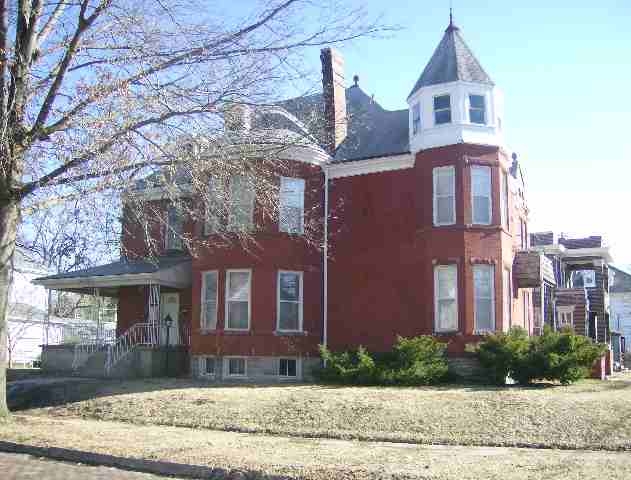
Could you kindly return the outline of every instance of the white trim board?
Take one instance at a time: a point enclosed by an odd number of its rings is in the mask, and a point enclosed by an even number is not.
[[[363,160],[359,160],[330,164],[327,167],[328,172],[331,179],[391,171],[413,168],[415,159],[411,153],[373,158]]]

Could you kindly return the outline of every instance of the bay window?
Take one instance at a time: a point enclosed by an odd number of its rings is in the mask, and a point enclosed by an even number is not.
[[[443,167],[438,167],[433,169],[433,217],[435,226],[455,224],[456,219],[455,210],[455,170],[454,166],[447,166]]]
[[[434,320],[436,332],[449,332],[458,330],[458,302],[457,295],[458,291],[457,284],[458,278],[457,267],[454,263],[449,265],[439,265],[434,267],[434,290],[435,318]]]
[[[434,120],[436,125],[445,124],[451,122],[451,114],[450,95],[446,94],[433,97],[434,116]]]
[[[491,167],[475,165],[471,167],[471,191],[472,213],[472,224],[487,225],[491,224],[492,214],[491,181]]]
[[[486,124],[485,102],[485,98],[483,95],[479,95],[469,94],[469,117],[470,123],[481,124]]]
[[[474,265],[473,269],[474,283],[474,307],[475,329],[476,333],[491,332],[495,330],[494,297],[494,265]]]

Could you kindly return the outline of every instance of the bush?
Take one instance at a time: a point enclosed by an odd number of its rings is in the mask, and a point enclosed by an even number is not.
[[[506,380],[507,376],[513,374],[516,361],[521,358],[527,353],[529,346],[529,340],[528,335],[525,329],[519,327],[515,327],[510,329],[508,333],[500,332],[494,334],[488,335],[485,339],[478,347],[478,354],[481,365],[487,372],[490,380],[493,384],[504,385]]]
[[[448,367],[445,355],[446,345],[428,336],[411,338],[399,337],[393,351],[370,355],[362,346],[355,352],[333,353],[321,345],[320,352],[326,366],[317,372],[317,376],[321,381],[354,385],[426,385],[438,383],[446,378]]]
[[[520,384],[528,384],[541,379],[561,382],[566,385],[588,376],[595,361],[606,352],[606,345],[593,343],[589,338],[576,334],[569,328],[556,333],[547,326],[540,337],[528,337],[523,329],[512,328],[507,334],[500,333],[488,336],[480,345],[478,354],[481,363],[487,370],[490,380],[497,384],[502,384],[508,374]]]

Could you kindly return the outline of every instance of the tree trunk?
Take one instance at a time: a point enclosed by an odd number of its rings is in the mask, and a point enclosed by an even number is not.
[[[6,367],[8,347],[7,341],[8,335],[7,331],[8,327],[7,317],[8,311],[9,289],[11,278],[13,252],[15,248],[15,244],[19,215],[19,211],[17,203],[5,200],[0,206],[0,418],[8,415],[6,392]]]

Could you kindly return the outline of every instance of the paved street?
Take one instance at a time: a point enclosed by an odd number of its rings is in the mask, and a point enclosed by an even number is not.
[[[0,453],[0,479],[5,480],[76,480],[82,479],[111,480],[154,480],[166,478],[152,475],[132,472],[106,467],[97,467],[60,462],[32,457],[28,455]]]

